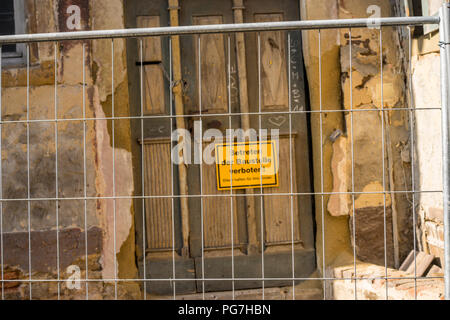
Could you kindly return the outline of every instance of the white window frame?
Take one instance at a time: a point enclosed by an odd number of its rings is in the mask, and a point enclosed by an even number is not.
[[[439,12],[430,12],[429,0],[423,0],[421,1],[422,5],[422,15],[425,16],[438,16],[439,14]],[[429,25],[425,24],[423,27],[424,31],[424,35],[425,35],[432,32],[436,30],[438,30],[439,26],[437,24]]]

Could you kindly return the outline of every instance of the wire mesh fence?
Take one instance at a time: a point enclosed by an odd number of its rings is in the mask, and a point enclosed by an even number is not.
[[[415,184],[415,153],[411,152],[410,182],[403,191],[389,188],[387,178],[386,126],[391,113],[399,113],[408,118],[411,150],[415,150],[415,112],[448,112],[439,106],[390,106],[385,103],[383,32],[387,28],[440,23],[440,17],[378,18],[379,105],[372,107],[355,106],[353,96],[354,30],[371,26],[369,19],[280,22],[118,30],[8,36],[0,36],[0,44],[26,43],[25,86],[14,91],[1,85],[0,121],[0,184],[2,192],[0,204],[1,284],[3,300],[12,284],[21,283],[29,299],[39,298],[40,283],[50,283],[58,299],[63,299],[69,284],[89,300],[98,283],[111,284],[111,297],[120,298],[120,283],[138,283],[146,300],[159,295],[175,299],[196,293],[203,299],[211,298],[210,292],[227,291],[234,300],[240,290],[257,288],[260,299],[265,299],[272,287],[291,287],[289,298],[296,299],[296,287],[301,281],[320,281],[324,300],[329,298],[329,286],[336,281],[352,281],[354,299],[358,299],[358,284],[367,280],[384,280],[385,298],[389,298],[389,281],[413,279],[414,298],[417,298],[417,281],[442,278],[417,275],[416,203],[422,194],[447,194],[446,189],[422,190]],[[381,196],[383,228],[383,275],[358,275],[357,199],[361,196]],[[335,109],[324,106],[322,31],[331,28],[344,28],[348,35],[348,105]],[[339,277],[328,274],[327,244],[326,203],[331,195],[350,196],[350,231],[353,259],[352,275]],[[350,148],[350,191],[329,191],[324,181],[326,161],[324,151],[326,136],[323,129],[325,118],[336,113],[347,119],[347,136]],[[398,194],[410,198],[413,239],[413,275],[397,277],[391,273],[391,217],[389,202]],[[360,190],[354,162],[364,149],[355,147],[354,136],[366,126],[357,114],[374,114],[380,117],[379,133],[380,153],[371,156],[378,158],[382,190]],[[301,65],[301,33],[304,29],[317,35],[318,65],[317,73],[319,96],[318,108],[311,109],[296,96],[304,83],[299,80]],[[123,71],[116,61],[115,44],[126,38],[136,46],[135,63],[138,81],[130,91],[137,93],[134,111],[123,111],[120,89],[114,84]],[[53,108],[33,102],[35,82],[30,73],[35,65],[30,48],[36,42],[53,42],[53,84],[47,83],[47,101],[53,100]],[[118,265],[124,212],[133,205],[136,221],[139,277],[128,277],[120,274]],[[89,51],[93,41],[109,41],[110,74],[95,75],[112,79],[110,88],[93,89],[92,80],[94,70]],[[82,41],[80,79],[59,78],[66,47],[73,41]],[[318,123],[319,165],[315,172],[319,187],[314,189],[310,177],[308,123]],[[123,167],[123,133],[126,126],[137,140],[134,151],[133,174]],[[194,85],[190,87],[183,83],[179,45],[190,42],[191,59],[187,63]],[[95,213],[99,206],[105,206],[106,224],[102,226],[112,238],[102,242],[92,235],[97,224]],[[242,167],[256,172],[249,180],[256,179],[252,186],[235,175],[240,150],[244,155],[243,161],[254,161],[253,166]],[[146,41],[157,37],[168,47],[165,59],[155,60]],[[254,40],[253,57],[244,56],[233,43],[244,34]],[[211,39],[224,47],[224,77],[217,71]],[[110,251],[102,263],[110,268],[99,273],[89,258],[95,250]],[[159,103],[151,101],[158,86],[164,87],[160,98],[169,102],[158,112],[150,112]],[[54,252],[33,251],[33,243],[52,242],[56,246]],[[411,33],[409,29],[407,79],[411,96]],[[7,265],[21,265],[23,275],[9,279]],[[245,79],[239,71],[244,59],[255,71]],[[92,95],[107,94],[109,102],[103,106],[94,105]],[[71,246],[77,248],[82,263],[69,263]],[[248,80],[250,102],[242,101],[243,89],[238,86]],[[82,232],[67,237],[65,227],[78,226]],[[132,194],[127,188],[130,179],[135,179],[140,187]],[[281,46],[286,50],[281,60],[270,54]],[[68,95],[65,81],[75,81],[76,89]],[[443,38],[441,57],[446,57],[449,43]],[[148,76],[151,72],[163,75],[149,85]],[[24,236],[22,240],[9,240],[11,234],[21,231]],[[33,224],[50,233],[35,235]],[[55,221],[42,221],[42,215],[53,214]],[[314,235],[313,215],[321,221]],[[222,80],[223,92],[210,84]],[[272,95],[281,93],[282,108]],[[56,270],[52,276],[44,271],[50,266]],[[52,181],[51,188],[42,186],[43,180]],[[19,251],[27,253],[25,260],[18,259]],[[96,153],[99,148],[105,153],[101,160]],[[447,60],[443,58],[443,70],[448,69]],[[448,142],[445,125],[442,138]],[[101,128],[110,136],[98,135]],[[96,166],[101,168],[100,173],[91,171]],[[443,168],[447,162],[444,147]],[[96,174],[104,175],[100,184]],[[224,150],[219,161],[219,146]],[[219,178],[218,171],[229,175]],[[227,187],[217,188],[222,181]],[[262,148],[266,143],[274,149]],[[221,36],[219,41],[208,37]],[[37,148],[44,141],[46,148]],[[320,272],[312,275],[317,266]]]

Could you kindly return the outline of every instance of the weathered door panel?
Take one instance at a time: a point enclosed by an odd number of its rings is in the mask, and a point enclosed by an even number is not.
[[[229,111],[235,112],[239,111],[236,77],[236,69],[234,41],[225,34],[210,34],[208,35],[181,37],[183,78],[185,82],[184,101],[186,114],[192,115],[187,126],[193,131],[195,121],[201,121],[202,132],[212,128],[219,130],[224,134],[226,129],[240,127],[239,117],[233,115],[231,123],[228,115]],[[238,249],[246,242],[245,222],[244,201],[237,197],[230,200],[229,192],[218,191],[216,186],[215,165],[203,163],[200,165],[190,165],[188,170],[190,194],[195,195],[205,194],[214,195],[214,197],[199,198],[190,198],[190,219],[192,231],[190,238],[191,249],[190,253],[194,257],[201,257],[203,247],[205,255],[214,254],[215,248],[220,252],[229,251],[232,245]],[[220,24],[233,22],[231,2],[225,1],[213,3],[209,1],[184,1],[180,13],[180,25]],[[200,113],[205,114],[214,114],[215,116],[199,117]],[[202,152],[210,142],[204,142]],[[233,241],[230,235],[233,228]],[[231,220],[233,211],[233,227]],[[229,81],[231,96],[228,89]],[[233,193],[242,193],[241,190]]]
[[[261,278],[284,278],[288,280],[264,281],[264,287],[291,285],[293,262],[296,277],[308,277],[315,268],[315,254],[313,242],[311,196],[290,196],[289,193],[311,192],[309,161],[308,132],[306,114],[296,112],[306,110],[303,62],[301,51],[301,33],[297,31],[286,32],[276,31],[260,33],[260,52],[256,33],[245,33],[246,73],[249,108],[250,129],[276,129],[280,131],[279,145],[280,153],[279,187],[262,189],[262,202],[259,187],[246,195],[244,190],[233,190],[234,197],[230,197],[230,191],[217,191],[215,164],[188,164],[189,216],[186,222],[181,218],[179,198],[171,198],[173,183],[173,194],[178,195],[179,184],[176,166],[170,163],[170,117],[144,119],[144,183],[145,195],[161,195],[161,198],[146,198],[144,211],[140,199],[135,201],[136,221],[142,221],[139,211],[145,212],[145,226],[137,224],[137,241],[142,244],[144,232],[146,236],[146,259],[139,262],[141,274],[145,260],[147,279],[172,279],[174,267],[176,278],[193,279],[186,281],[153,281],[146,287],[149,292],[160,294],[173,294],[174,286],[177,294],[206,291],[229,290],[233,288],[230,280],[202,282],[202,278],[232,278],[232,269],[235,277],[249,279],[234,282],[234,289],[258,288],[262,286]],[[237,65],[236,34],[209,34],[198,36],[180,36],[184,113],[187,127],[195,140],[196,121],[200,121],[201,134],[208,129],[216,129],[224,133],[227,128],[237,129],[243,127],[240,103],[242,99],[239,88],[243,73]],[[143,108],[145,116],[170,115],[168,72],[169,68],[168,37],[145,38],[143,54],[144,65]],[[234,23],[233,10],[242,10],[234,6],[233,1],[183,0],[181,3],[179,25]],[[298,0],[246,0],[243,6],[244,22],[299,20]],[[167,1],[136,1],[130,2],[127,18],[127,27],[168,25]],[[140,115],[139,61],[138,40],[127,40],[128,57],[130,101],[134,115]],[[183,257],[183,224],[189,224],[189,251]],[[249,196],[254,198],[256,222],[249,218],[247,208]],[[256,234],[259,242],[257,251],[249,250],[249,234]],[[141,139],[140,118],[132,124],[134,137]],[[141,189],[140,170],[135,171],[136,191]],[[141,167],[140,156],[134,158],[135,168]],[[203,141],[201,151],[212,141]],[[139,154],[141,145],[137,143],[135,154]],[[258,111],[275,113],[260,116]],[[202,193],[213,196],[201,198]],[[171,254],[175,248],[175,261]],[[262,268],[264,255],[264,273]]]
[[[134,202],[134,207],[137,235],[136,244],[138,248],[140,276],[144,279],[144,268],[146,279],[155,280],[147,282],[147,292],[159,294],[171,294],[174,289],[174,282],[160,280],[164,279],[173,279],[175,269],[175,278],[195,278],[194,260],[181,254],[183,248],[182,235],[182,225],[189,222],[182,221],[180,212],[179,189],[177,166],[173,165],[171,159],[171,128],[176,129],[175,122],[169,117],[163,117],[171,114],[170,106],[169,75],[170,66],[168,37],[148,37],[140,39],[127,39],[127,58],[131,116],[139,116],[144,115],[145,119],[131,119],[131,130],[136,142],[133,146],[133,157],[135,189],[135,194],[148,196],[144,200],[137,198]],[[166,0],[145,1],[129,0],[126,6],[126,28],[168,26],[169,22]],[[176,281],[175,289],[178,294],[196,292],[194,281]],[[140,44],[142,39],[142,71]]]
[[[204,217],[203,221],[204,225],[204,246],[205,250],[225,248],[230,248],[233,242],[234,245],[238,245],[240,241],[239,237],[238,220],[237,214],[238,212],[238,208],[236,199],[227,196],[230,192],[218,191],[216,187],[216,182],[215,165],[210,165],[204,164],[202,166],[203,178],[203,193],[211,195],[223,195],[223,197],[208,197],[203,199],[203,207]],[[233,239],[231,236],[233,229]],[[233,219],[233,225],[231,222]]]
[[[287,60],[286,39],[285,32],[281,31],[271,31],[269,32],[264,32],[260,34],[260,47],[261,69],[261,85],[262,89],[261,93],[262,105],[262,109],[266,111],[273,110],[289,110],[288,105],[288,94]],[[254,22],[275,22],[284,20],[283,14],[279,13],[271,13],[267,14],[254,14]]]
[[[202,113],[225,113],[228,111],[227,74],[227,63],[226,59],[227,55],[225,39],[224,35],[220,34],[200,35],[200,43],[198,43],[198,36],[192,37],[194,49],[194,57],[201,59],[195,59],[195,64],[198,76],[200,65],[201,81],[201,91]],[[223,24],[223,15],[212,15],[210,16],[192,16],[192,25]],[[194,113],[195,109],[191,111]]]
[[[227,81],[228,43],[226,34],[208,34],[206,35],[182,36],[180,40],[182,49],[181,53],[183,76],[185,82],[184,97],[185,112],[188,114],[196,114],[200,113],[200,98],[198,81],[199,77],[199,60],[198,49],[200,36],[200,59],[202,92],[201,93],[202,113],[227,113],[229,108],[228,104]],[[180,16],[180,25],[228,24],[233,22],[231,3],[230,1],[224,1],[186,0],[181,3]],[[236,110],[236,106],[232,106]]]
[[[290,44],[286,32],[263,32],[260,37],[261,49],[258,53],[256,33],[245,35],[248,88],[250,112],[279,112],[272,115],[250,115],[250,127],[258,131],[260,120],[262,129],[280,129],[280,186],[276,188],[264,188],[262,206],[259,197],[255,195],[256,211],[256,223],[248,224],[244,197],[226,197],[230,191],[217,191],[214,166],[202,165],[191,165],[189,169],[189,190],[192,195],[208,194],[217,195],[222,193],[225,197],[199,198],[190,198],[191,226],[191,255],[195,258],[196,278],[231,278],[232,263],[234,263],[235,277],[262,278],[262,247],[264,252],[265,277],[292,277],[292,243],[294,247],[295,276],[307,276],[315,267],[312,233],[311,198],[275,194],[282,193],[310,192],[308,141],[307,123],[305,114],[296,113],[289,116],[288,110],[299,111],[306,110],[300,32],[290,32]],[[237,68],[234,35],[213,34],[196,36],[182,40],[183,74],[186,85],[184,97],[186,112],[192,115],[189,128],[194,129],[194,121],[199,120],[200,108],[202,114],[215,114],[202,117],[202,129],[216,128],[223,131],[227,128],[242,128],[240,115],[233,115],[231,127],[227,116],[221,114],[241,112],[238,99],[232,98],[228,105],[227,81],[230,76],[227,72],[228,46],[230,47],[230,69],[234,71],[229,80],[235,83],[242,71]],[[185,0],[181,9],[181,24],[211,24],[230,23],[232,1],[213,2],[198,0]],[[279,2],[267,1],[245,1],[244,20],[248,22],[295,20],[299,17],[298,2],[284,0]],[[197,291],[230,290],[232,281],[204,281],[198,280]],[[247,236],[251,229],[256,230],[259,239],[265,239],[258,254],[248,254],[246,247],[248,243]],[[260,280],[235,282],[235,288],[254,288],[263,285]],[[235,246],[233,260],[231,256],[231,212],[233,212],[234,224],[233,242]],[[265,286],[289,285],[289,281],[266,281]],[[239,95],[238,85],[230,85],[234,93]],[[259,54],[261,58],[261,66],[257,64]],[[263,217],[263,231],[259,230]],[[291,83],[291,91],[289,95],[289,79]],[[261,87],[261,101],[258,93]],[[259,193],[260,189],[255,189],[255,194]]]
[[[270,134],[270,129],[278,129],[280,136],[279,140],[280,156],[279,187],[263,189],[265,195],[263,203],[264,221],[264,245],[268,248],[269,252],[286,250],[291,247],[293,241],[296,248],[313,248],[312,217],[312,203],[310,197],[299,197],[277,196],[277,192],[285,194],[302,192],[306,193],[311,192],[307,119],[305,113],[298,113],[306,110],[306,103],[303,61],[301,50],[301,33],[297,31],[284,32],[280,31],[271,31],[258,33],[249,33],[245,34],[247,71],[250,112],[273,112],[275,113],[260,116],[254,115],[250,116],[251,127],[258,129],[267,129]],[[245,22],[261,22],[295,20],[299,19],[298,1],[283,0],[274,2],[266,0],[261,1],[246,1],[246,8],[244,12]],[[260,212],[262,207],[258,207],[256,211]]]
[[[189,190],[192,195],[201,195],[200,189],[202,188],[202,194],[211,196],[205,197],[201,201],[200,197],[190,197],[191,219],[191,235],[190,240],[192,257],[202,257],[202,215],[203,217],[203,244],[204,256],[217,255],[225,252],[230,256],[232,244],[236,252],[245,252],[247,243],[247,235],[244,198],[242,196],[230,197],[230,191],[217,191],[215,163],[211,164],[204,163],[201,165],[191,165],[189,169]],[[203,142],[203,152],[211,142],[211,141]],[[242,190],[233,190],[233,194],[242,194]],[[202,174],[202,183],[200,183],[200,166]],[[233,230],[233,241],[231,237]],[[214,149],[211,154],[214,156]]]
[[[164,82],[164,77],[162,65],[162,54],[161,37],[148,37],[143,39],[142,57],[146,64],[143,67],[143,91],[143,110],[145,114],[164,114],[166,110],[166,104]],[[137,16],[137,28],[161,27],[159,15],[154,15],[152,16]]]
[[[265,217],[264,221],[265,231],[264,237],[266,245],[291,245],[292,241],[292,234],[294,243],[301,243],[299,226],[298,205],[297,201],[291,201],[290,196],[281,196],[273,195],[264,197],[263,201]],[[296,138],[294,133],[291,138],[287,135],[279,137],[279,151],[280,155],[279,164],[279,187],[275,188],[265,188],[263,193],[272,194],[280,193],[287,194],[291,192],[297,193],[297,185],[295,179],[296,168],[294,160],[290,171],[290,162],[289,149],[294,148],[293,141]],[[296,157],[293,154],[292,158]]]
[[[145,155],[144,159],[145,163],[144,165],[145,181],[151,182],[145,184],[145,194],[155,196],[161,196],[161,198],[145,198],[146,216],[147,245],[148,251],[171,250],[173,246],[173,236],[172,227],[173,223],[172,216],[172,199],[162,196],[172,195],[171,194],[171,186],[165,182],[166,177],[170,176],[170,169],[171,163],[166,160],[170,157],[170,143],[163,141],[147,140],[148,142],[144,144]]]

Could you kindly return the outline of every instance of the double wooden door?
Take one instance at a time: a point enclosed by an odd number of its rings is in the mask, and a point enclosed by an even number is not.
[[[180,36],[180,58],[175,54],[169,55],[169,38],[143,38],[143,64],[139,60],[139,41],[127,40],[130,104],[134,113],[139,115],[141,92],[145,117],[143,131],[138,118],[132,126],[136,138],[135,155],[136,172],[135,177],[136,191],[143,185],[145,195],[158,197],[146,197],[143,208],[139,200],[135,201],[138,246],[141,250],[140,271],[144,273],[144,262],[147,279],[183,279],[174,281],[153,281],[146,287],[149,292],[161,294],[181,293],[231,290],[233,283],[235,289],[262,287],[262,278],[266,287],[292,284],[292,277],[299,278],[308,276],[315,268],[315,256],[313,240],[312,206],[310,177],[307,118],[305,113],[297,112],[306,110],[303,60],[301,52],[301,32],[291,32],[272,31],[259,33]],[[279,129],[279,187],[242,190],[218,191],[215,164],[187,164],[185,180],[180,173],[180,168],[171,162],[171,132],[181,124],[167,115],[177,115],[175,103],[171,103],[170,65],[179,64],[181,68],[183,126],[191,133],[192,147],[200,126],[202,134],[211,128],[225,133],[227,129],[268,129]],[[256,0],[238,1],[182,0],[179,9],[179,25],[226,24],[232,23],[295,20],[299,19],[299,2],[295,0]],[[167,1],[130,1],[127,5],[127,27],[149,27],[170,25]],[[202,151],[210,144],[220,141],[201,139]],[[144,162],[138,162],[142,149]],[[187,206],[182,204],[183,199],[187,199]]]

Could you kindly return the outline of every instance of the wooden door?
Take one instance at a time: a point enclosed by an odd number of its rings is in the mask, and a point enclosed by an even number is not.
[[[263,129],[279,129],[279,187],[245,190],[221,191],[217,189],[215,164],[188,164],[189,218],[184,220],[180,211],[179,197],[166,197],[171,194],[178,195],[179,183],[176,166],[172,166],[170,160],[170,119],[162,117],[144,120],[145,138],[139,140],[140,125],[133,126],[137,140],[136,151],[144,149],[144,187],[146,195],[161,195],[165,197],[146,199],[143,210],[139,201],[135,202],[137,226],[142,225],[140,211],[144,212],[145,226],[138,227],[138,248],[146,235],[146,250],[140,260],[140,272],[145,261],[146,277],[150,279],[173,278],[174,266],[176,278],[193,279],[189,281],[176,281],[176,294],[209,291],[231,290],[232,281],[212,281],[207,278],[247,278],[234,282],[234,289],[257,288],[262,286],[261,278],[286,278],[287,280],[265,280],[264,287],[292,285],[292,263],[294,263],[295,277],[308,277],[316,267],[312,225],[311,197],[295,193],[311,193],[307,121],[306,114],[288,112],[306,110],[303,66],[300,32],[290,32],[290,44],[286,32],[265,32],[260,34],[260,49],[256,32],[245,34],[244,49],[245,63],[239,62],[236,34],[214,34],[180,37],[183,86],[183,101],[186,126],[195,140],[195,123],[201,120],[201,132],[214,128],[224,133],[228,129],[238,129],[247,126],[258,131],[260,122]],[[299,6],[297,0],[248,0],[239,5],[239,1],[182,0],[179,25],[221,24],[239,22],[235,10],[241,10],[244,22],[299,20]],[[168,67],[168,38],[146,38],[144,47],[145,65],[145,87],[144,102],[146,115],[166,115],[170,113],[169,85],[166,78]],[[130,1],[127,11],[127,27],[167,25],[167,3],[163,1]],[[138,98],[139,67],[128,53],[130,84],[130,94]],[[174,287],[171,281],[155,281],[146,286],[149,293],[172,294]],[[128,52],[137,52],[136,41],[128,40]],[[244,119],[242,102],[248,100],[248,118]],[[210,144],[218,141],[201,139],[202,151]],[[187,245],[182,241],[185,230],[189,232]],[[140,171],[136,170],[135,181],[141,184]],[[274,114],[258,115],[260,109]],[[140,166],[139,157],[135,157],[136,168]],[[258,55],[262,61],[258,68]]]

